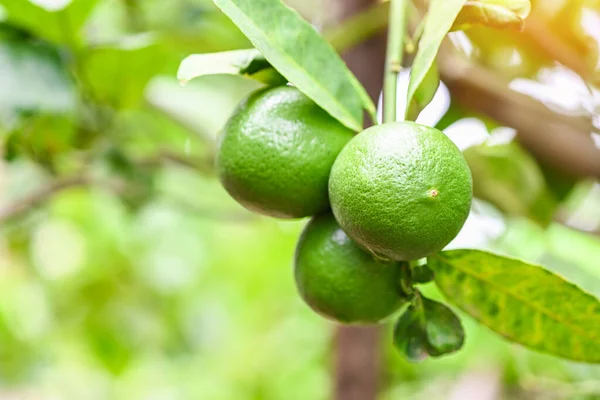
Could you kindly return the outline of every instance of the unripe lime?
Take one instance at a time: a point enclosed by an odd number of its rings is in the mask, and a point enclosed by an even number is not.
[[[230,195],[246,208],[259,213],[280,218],[298,218],[310,216],[326,211],[329,207],[327,188],[330,169],[336,157],[345,144],[353,137],[354,133],[337,121],[296,88],[288,85],[256,91],[240,104],[225,127],[219,139],[216,163],[219,176],[223,185]]]
[[[472,180],[469,168],[460,150],[439,130],[410,122],[396,122],[371,127],[354,137],[341,152],[335,162],[331,172],[329,184],[330,197],[333,213],[346,233],[362,246],[380,257],[393,260],[412,260],[422,258],[442,249],[457,235],[469,214],[472,197]]]
[[[325,214],[313,218],[306,227],[298,243],[295,258],[295,280],[300,295],[311,308],[323,316],[342,323],[377,323],[391,315],[405,303],[405,298],[400,288],[401,269],[404,264],[379,261],[373,255],[361,248],[348,237],[331,214]]]

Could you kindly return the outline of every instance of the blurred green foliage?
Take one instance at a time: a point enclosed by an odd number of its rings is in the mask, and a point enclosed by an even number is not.
[[[215,136],[239,100],[258,85],[238,77],[204,77],[182,88],[176,80],[177,65],[188,54],[247,48],[248,40],[207,0],[74,0],[59,10],[47,10],[48,1],[0,0],[0,134],[3,140],[0,191],[0,398],[71,399],[187,399],[226,400],[327,399],[331,390],[331,344],[334,325],[313,314],[295,293],[291,270],[293,250],[303,222],[280,222],[252,215],[233,202],[216,181],[211,167]],[[593,183],[580,183],[567,195],[546,195],[547,173],[514,144],[492,150],[476,147],[481,182],[488,182],[481,196],[506,213],[502,216],[486,207],[476,207],[465,231],[469,243],[547,265],[595,294],[600,294],[600,238],[552,222],[545,202],[564,209],[572,223],[600,221],[599,190]],[[386,371],[382,398],[448,398],[465,379],[493,377],[504,386],[506,399],[592,399],[600,397],[600,369],[543,356],[509,344],[465,318],[466,350],[450,357],[413,366],[391,349],[391,327],[386,327]],[[441,299],[431,284],[423,286],[425,295]],[[309,2],[297,2],[306,12]],[[532,221],[541,219],[547,230]],[[492,196],[500,190],[506,197]]]

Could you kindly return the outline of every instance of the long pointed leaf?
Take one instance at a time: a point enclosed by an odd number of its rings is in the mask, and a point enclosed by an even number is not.
[[[481,251],[471,250],[455,250],[442,252],[428,260],[428,264],[434,271],[436,283],[447,299],[462,309],[480,322],[506,338],[536,350],[573,360],[600,364],[600,301],[562,278],[540,267],[517,260]]]
[[[451,28],[456,18],[467,0],[432,0],[426,18],[424,29],[411,71],[407,97],[407,106],[406,113],[408,114],[410,105],[415,94],[423,82],[435,60],[440,47],[444,38]]]
[[[320,106],[346,126],[357,131],[362,130],[363,120],[363,106],[370,110],[374,108],[361,90],[357,90],[356,82],[351,77],[351,73],[334,49],[296,12],[283,4],[280,0],[213,0],[216,5],[233,21],[272,65],[285,77]]]

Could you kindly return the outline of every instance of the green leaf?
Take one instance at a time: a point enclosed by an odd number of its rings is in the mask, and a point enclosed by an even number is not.
[[[489,133],[495,129],[503,127],[498,122],[480,113],[475,112],[471,110],[467,110],[455,101],[451,101],[449,108],[435,126],[436,129],[443,131],[460,120],[464,119],[475,118],[484,124],[487,131]]]
[[[430,282],[434,280],[434,274],[432,270],[426,264],[418,265],[411,265],[411,279],[412,283],[418,284],[422,284]]]
[[[433,99],[440,85],[440,79],[437,66],[434,62],[426,75],[422,83],[414,94],[413,98],[408,110],[407,119],[414,121],[423,110]]]
[[[525,23],[525,19],[529,14],[531,10],[531,5],[530,0],[470,0],[465,3],[464,7],[458,16],[452,29],[454,30],[463,29],[475,24],[496,28],[523,30]]]
[[[492,145],[485,144],[468,148],[463,153],[472,171],[474,196],[491,203],[508,215],[526,217],[531,219],[542,226],[545,226],[552,221],[558,204],[553,195],[549,191],[542,171],[533,157],[514,142],[506,144]]]
[[[455,20],[466,0],[432,0],[426,17],[423,34],[420,40],[416,56],[411,69],[407,98],[407,107],[406,112],[408,116],[413,98],[423,83],[427,75],[435,61],[437,54],[444,38],[451,28]]]
[[[443,131],[458,121],[469,116],[467,112],[462,108],[458,105],[456,101],[451,101],[448,109],[442,117],[435,126],[436,129]]]
[[[42,3],[48,5],[50,1],[40,2],[39,6],[28,0],[0,0],[0,5],[6,10],[8,22],[24,28],[44,39],[57,43],[72,43],[78,39],[81,28],[96,5],[99,0],[73,0],[64,7],[42,7]],[[55,4],[59,2],[54,1]]]
[[[21,31],[3,25],[0,29],[0,63],[2,72],[0,74],[0,120],[6,122],[12,120],[19,115],[44,113],[49,114],[69,114],[74,111],[77,100],[75,85],[72,78],[69,74],[67,66],[56,48],[51,45],[32,38]]]
[[[81,79],[88,84],[94,97],[98,101],[109,104],[114,107],[123,109],[139,107],[143,98],[144,91],[148,81],[162,70],[165,62],[165,58],[158,44],[152,36],[141,34],[127,37],[113,45],[95,46],[84,58],[82,72],[85,76]]]
[[[481,251],[471,250],[454,250],[441,252],[429,259],[429,266],[435,271],[435,281],[447,300],[455,304],[483,324],[508,339],[536,350],[576,361],[600,363],[600,301],[560,277],[540,267],[517,260]]]
[[[37,163],[46,167],[52,167],[56,156],[72,151],[76,138],[76,120],[73,115],[50,115],[37,113],[21,119],[20,123],[16,125],[14,130],[7,136],[6,145],[6,157],[29,157]]]
[[[248,49],[246,50],[236,50],[223,52],[191,55],[184,59],[181,64],[178,71],[178,78],[183,85],[193,78],[208,75],[216,75],[225,74],[246,76],[257,80],[267,84],[284,84],[286,81],[256,49]]]
[[[363,106],[366,111],[374,124],[376,124],[378,120],[376,107],[363,85],[359,81],[351,71],[348,71],[348,75],[351,82],[355,88],[359,95],[362,101]]]
[[[364,90],[357,90],[358,84],[334,49],[296,12],[286,6],[280,0],[212,0],[234,22],[264,56],[281,74],[335,118],[348,127],[357,131],[362,130],[363,124],[363,107],[369,110],[375,109]]]
[[[394,331],[394,343],[397,349],[405,355],[410,361],[421,361],[430,356],[437,357],[454,352],[460,349],[464,342],[464,331],[459,318],[446,306],[435,301],[425,298],[418,294],[416,302],[407,309],[397,321]]]
[[[567,174],[546,163],[541,163],[540,161],[539,166],[544,176],[548,189],[558,202],[563,202],[569,195],[577,183],[578,182],[578,178]]]

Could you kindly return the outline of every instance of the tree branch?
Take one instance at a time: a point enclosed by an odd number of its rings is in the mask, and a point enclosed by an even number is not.
[[[452,99],[467,108],[489,117],[517,131],[517,138],[521,143],[536,159],[568,175],[578,178],[600,178],[600,150],[596,146],[590,134],[594,129],[590,118],[569,116],[551,110],[538,100],[510,89],[509,82],[503,77],[460,56],[447,39],[438,56],[441,78],[450,90]],[[585,63],[576,55],[571,48],[558,40],[554,40],[555,35],[545,36],[548,32],[548,27],[529,16],[527,23],[526,33],[535,40],[548,55],[572,69],[584,78],[590,75],[586,70]],[[418,0],[417,5],[422,15],[426,12],[428,0]]]
[[[124,181],[117,178],[113,179],[102,179],[83,174],[82,175],[60,178],[50,183],[35,190],[31,193],[19,199],[13,204],[8,205],[0,209],[0,223],[21,216],[46,202],[57,193],[71,188],[97,186],[104,187],[116,193],[123,193],[129,185]],[[160,151],[157,155],[134,162],[136,166],[143,168],[144,167],[161,165],[165,162],[172,162],[198,171],[207,174],[213,174],[212,158],[205,159],[201,158],[194,159],[174,152],[164,151]],[[235,216],[226,217],[220,215],[218,219],[230,220],[235,218]]]
[[[358,13],[350,16],[342,21],[339,25],[331,27],[323,32],[325,39],[340,53],[359,45],[367,39],[379,33],[384,32],[388,24],[387,20],[389,13],[389,2],[377,3]]]
[[[548,27],[547,23],[535,15],[530,15],[526,21],[524,33],[532,38],[537,43],[538,47],[544,51],[548,56],[574,71],[578,74],[585,80],[589,80],[593,78],[593,70],[579,54],[569,43],[564,41],[563,37]]]
[[[380,327],[364,327],[340,326],[335,332],[334,346],[335,378],[333,400],[374,400],[378,398],[378,390],[380,385],[381,369],[381,348],[380,344],[381,332]],[[365,35],[363,39],[367,38],[351,49],[343,52],[344,59],[349,67],[363,85],[372,99],[377,103],[381,92],[385,62],[386,35],[384,31],[374,35],[380,28],[362,31]],[[332,22],[339,22],[371,8],[378,4],[378,0],[329,0],[333,8],[337,9]]]
[[[509,89],[507,80],[461,57],[446,45],[438,58],[441,76],[451,92],[453,100],[470,109],[490,117],[507,126],[514,128],[518,133],[518,139],[535,157],[559,170],[575,177],[587,177],[600,178],[600,150],[596,147],[591,135],[593,127],[590,119],[565,115],[551,111],[542,103],[528,96]]]
[[[76,176],[58,180],[36,190],[13,204],[0,209],[0,223],[19,216],[29,211],[47,201],[56,193],[66,189],[77,187],[87,186],[94,183],[94,180],[89,177],[83,176]]]

